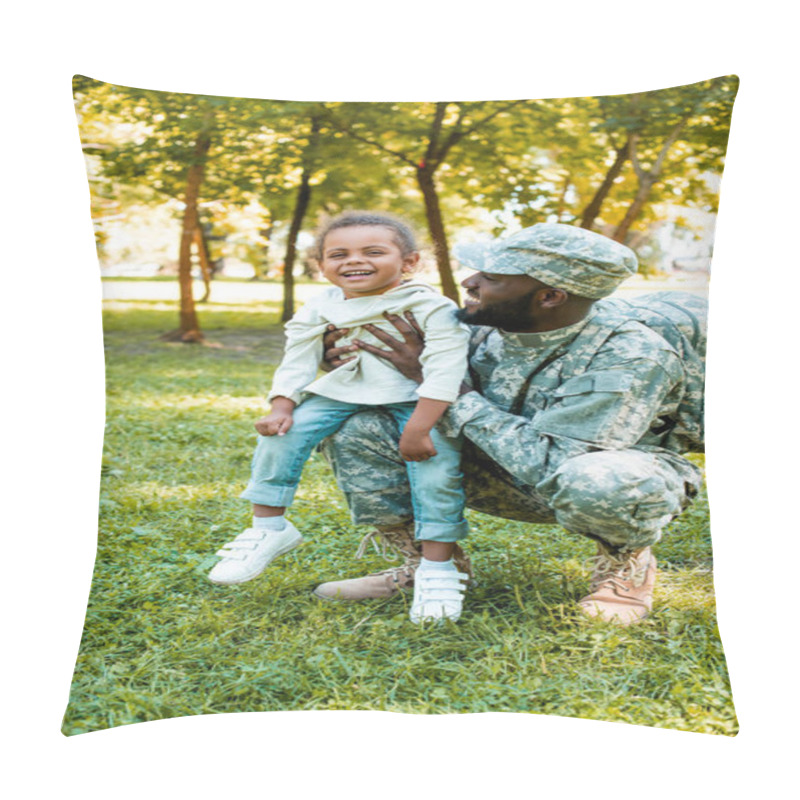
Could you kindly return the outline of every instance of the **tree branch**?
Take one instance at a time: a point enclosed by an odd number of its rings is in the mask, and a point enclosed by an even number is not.
[[[630,159],[638,179],[641,181],[645,179],[645,173],[641,165],[638,157],[637,148],[639,137],[639,133],[632,133],[630,139]]]
[[[393,150],[378,142],[356,133],[353,129],[341,123],[326,109],[326,113],[327,121],[335,128],[341,132],[353,138],[401,160],[415,168],[417,167],[417,162],[410,157],[403,153]]]
[[[694,109],[689,112],[673,130],[670,135],[665,141],[658,155],[655,163],[649,174],[656,178],[660,173],[663,167],[663,163],[668,151],[677,140],[683,130],[688,122],[689,118],[694,115]]]
[[[702,95],[692,107],[685,113],[664,142],[661,148],[654,164],[648,175],[654,179],[658,177],[662,171],[664,162],[668,152],[678,139],[689,122],[699,111],[706,100],[706,96]],[[716,80],[712,84],[711,89],[715,88]]]
[[[465,129],[459,129],[455,127],[441,149],[439,156],[440,161],[444,157],[451,147],[467,135],[477,130],[482,127],[499,114],[521,103],[526,102],[523,100],[516,100],[505,104],[472,125]],[[463,116],[463,112],[458,121],[459,123]]]
[[[443,122],[448,102],[440,102],[436,104],[436,110],[433,122],[430,131],[430,138],[426,151],[424,160],[426,165],[429,164],[436,166],[447,149],[440,153],[436,153],[436,146],[442,131]]]

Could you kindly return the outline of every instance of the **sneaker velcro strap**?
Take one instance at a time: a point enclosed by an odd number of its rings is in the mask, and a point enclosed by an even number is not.
[[[232,541],[237,542],[260,542],[265,538],[266,532],[260,532],[255,529],[248,529],[238,536]]]
[[[257,549],[257,544],[250,544],[246,543],[244,544],[234,541],[223,545],[223,550],[227,550],[229,552],[241,552],[246,555],[247,553]]]
[[[465,587],[460,583],[454,581],[450,581],[432,578],[425,578],[422,582],[422,587],[426,591],[436,589],[440,589],[456,591],[464,591]],[[420,580],[419,575],[416,579]]]
[[[470,578],[467,574],[459,572],[455,572],[447,570],[432,570],[418,570],[416,574],[418,579],[433,580],[443,580],[454,585],[461,581],[466,581]]]
[[[463,597],[466,587],[462,582],[470,579],[467,574],[452,570],[429,568],[417,570],[415,578],[415,593],[410,615],[412,622],[419,623],[428,619],[440,622],[447,618],[455,622],[460,616]]]
[[[424,580],[426,586],[431,586],[441,584],[460,587],[460,581],[469,581],[469,575],[466,575],[462,572],[442,572],[430,570],[421,571],[417,569],[417,580]]]
[[[239,555],[235,549],[228,550],[224,549],[220,549],[215,555],[232,560],[246,560],[247,556],[246,554]]]

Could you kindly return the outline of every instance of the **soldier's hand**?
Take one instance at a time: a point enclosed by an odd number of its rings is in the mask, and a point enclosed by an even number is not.
[[[365,325],[364,328],[390,349],[385,350],[359,340],[354,340],[355,345],[391,363],[401,374],[417,383],[422,383],[423,379],[422,369],[419,358],[424,348],[424,335],[412,312],[408,311],[402,316],[388,312],[384,312],[384,316],[400,333],[402,339],[396,338],[374,325]]]
[[[353,353],[359,349],[356,344],[350,344],[339,347],[335,346],[338,341],[349,333],[350,329],[338,329],[332,324],[327,327],[326,332],[323,337],[323,342],[324,352],[321,367],[324,371],[330,371],[352,360],[355,356],[346,357],[348,353]]]

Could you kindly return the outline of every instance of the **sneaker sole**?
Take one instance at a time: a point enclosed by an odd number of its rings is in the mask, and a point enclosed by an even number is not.
[[[429,617],[415,618],[409,617],[410,622],[415,625],[434,625],[436,626],[443,625],[447,622],[451,622],[455,624],[460,618],[460,615],[456,617]]]
[[[217,585],[235,585],[247,582],[257,577],[264,572],[271,562],[280,556],[294,549],[303,542],[303,537],[298,537],[297,539],[282,548],[278,551],[260,568],[251,574],[234,580],[230,579],[219,580],[213,578],[209,575],[208,580]]]

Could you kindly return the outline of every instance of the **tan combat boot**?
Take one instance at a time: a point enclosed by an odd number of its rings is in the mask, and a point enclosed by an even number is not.
[[[579,608],[587,615],[622,625],[632,624],[645,618],[652,609],[653,590],[656,577],[656,561],[649,547],[631,551],[617,551],[599,543],[597,556],[592,559],[594,563],[590,594],[578,601]]]
[[[398,556],[404,560],[402,564],[359,578],[323,583],[314,590],[313,594],[319,598],[327,600],[358,600],[391,597],[402,589],[412,588],[414,584],[414,575],[421,559],[421,544],[414,539],[414,529],[413,523],[377,529],[364,536],[355,557],[361,558],[371,542],[376,550],[388,560],[395,560]],[[456,545],[454,555],[454,561],[459,571],[472,577],[470,558]],[[390,556],[388,551],[393,551],[394,556]],[[380,548],[376,539],[381,541]]]

